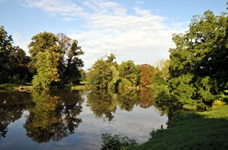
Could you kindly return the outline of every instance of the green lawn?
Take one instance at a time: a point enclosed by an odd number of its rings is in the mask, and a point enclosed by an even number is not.
[[[224,106],[216,110],[203,112],[199,112],[193,113],[185,112],[178,114],[175,120],[171,126],[167,129],[158,131],[152,134],[152,139],[145,143],[132,149],[147,150],[158,150],[162,149],[167,150],[181,150],[185,149],[192,150],[209,150],[224,149],[228,149],[228,106]]]

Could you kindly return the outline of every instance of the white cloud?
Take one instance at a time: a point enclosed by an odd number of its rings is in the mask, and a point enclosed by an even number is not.
[[[160,16],[153,15],[150,10],[146,10],[138,7],[132,8],[134,10],[134,14],[128,14],[127,12],[129,8],[127,8],[119,3],[102,0],[92,0],[82,1],[76,4],[70,1],[52,0],[34,0],[36,1],[25,0],[27,6],[40,8],[51,15],[57,15],[66,21],[70,21],[79,17],[84,21],[84,30],[73,29],[67,35],[78,40],[86,54],[82,57],[85,62],[85,68],[91,67],[95,60],[110,52],[116,54],[118,62],[123,61],[132,60],[137,64],[141,64],[146,63],[154,65],[159,60],[163,58],[168,58],[169,54],[168,52],[169,48],[173,47],[174,45],[171,39],[173,33],[178,33],[184,30],[183,29],[181,23],[172,24],[174,23],[167,24],[167,18]]]
[[[115,15],[121,15],[126,14],[125,10],[126,10],[123,6],[118,3],[110,1],[98,0],[85,0],[87,1],[83,1],[83,5],[85,6],[93,11],[94,11],[94,13],[98,14]]]
[[[82,17],[86,17],[87,15],[83,8],[74,3],[69,2],[71,1],[57,0],[22,0],[20,1],[23,2],[22,5],[33,8],[39,8],[44,11],[48,13],[50,13],[50,15],[57,16],[55,15],[61,16],[64,18],[74,17],[78,17],[78,16]],[[63,19],[66,20],[68,19]]]

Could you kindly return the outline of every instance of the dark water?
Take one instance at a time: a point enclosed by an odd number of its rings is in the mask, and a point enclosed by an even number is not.
[[[140,92],[134,91],[125,91],[120,94],[110,93],[103,91],[92,91],[88,92],[82,91],[69,91],[65,90],[57,91],[52,91],[48,93],[43,91],[41,92],[24,93],[20,92],[0,92],[0,149],[52,149],[56,150],[61,149],[67,150],[68,149],[100,149],[102,144],[101,135],[103,133],[119,134],[121,136],[127,136],[134,139],[139,143],[145,142],[149,137],[149,132],[153,130],[160,129],[162,124],[164,128],[166,128],[167,116],[162,114],[155,106],[151,96],[151,91],[148,89],[144,89]]]

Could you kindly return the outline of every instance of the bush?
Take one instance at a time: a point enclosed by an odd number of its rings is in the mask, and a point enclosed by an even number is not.
[[[125,136],[126,137],[121,137],[118,135],[112,135],[108,133],[103,133],[101,139],[102,137],[102,143],[103,141],[102,148],[100,149],[105,150],[124,150],[128,149],[133,146],[136,146],[137,144],[137,142],[133,139],[131,139]]]
[[[226,103],[220,100],[215,100],[212,105],[212,109],[215,110],[222,106],[224,106]]]

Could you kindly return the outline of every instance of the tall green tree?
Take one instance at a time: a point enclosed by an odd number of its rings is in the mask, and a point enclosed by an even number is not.
[[[128,60],[130,61],[123,62],[118,66],[119,74],[119,75],[121,79],[121,86],[127,87],[130,86],[138,86],[139,82],[139,67],[135,65],[133,61],[132,60]]]
[[[66,83],[71,83],[78,84],[80,81],[81,76],[80,71],[80,70],[84,65],[84,63],[80,57],[80,56],[84,54],[84,53],[81,48],[82,47],[78,45],[78,41],[70,38],[65,34],[63,33],[58,33],[56,36],[58,40],[57,42],[60,47],[61,47],[61,51],[63,55],[63,56],[61,59],[62,64],[60,64],[60,67],[59,67],[61,71],[60,76],[61,80],[65,81],[63,82]]]
[[[94,87],[97,89],[108,89],[108,88],[113,86],[117,83],[118,77],[114,77],[119,75],[116,69],[118,63],[114,62],[115,57],[112,53],[109,57],[108,55],[106,59],[102,58],[98,59],[89,70],[87,76],[87,81],[89,85]]]
[[[12,48],[12,41],[13,43],[12,37],[13,36],[9,35],[8,34],[5,30],[3,26],[0,26],[0,83],[4,83],[8,82],[9,74],[9,64],[10,52]]]
[[[49,32],[42,32],[32,37],[32,41],[30,43],[28,47],[29,47],[29,51],[31,55],[32,59],[36,60],[36,56],[39,52],[52,51],[56,52],[57,53],[61,53],[61,48],[57,45],[58,39],[53,33]]]
[[[59,61],[58,55],[54,52],[46,51],[44,52],[39,52],[36,57],[37,59],[36,65],[35,66],[37,69],[37,75],[34,76],[32,82],[34,88],[40,89],[49,90],[49,88],[52,82],[57,82],[61,79],[59,79],[59,74],[57,66],[58,66],[58,59]]]
[[[18,83],[22,84],[27,82],[31,82],[33,74],[32,74],[28,65],[30,61],[30,57],[26,55],[25,51],[20,48],[21,47],[15,46],[11,49],[10,56],[9,62],[10,61],[9,65],[10,69],[9,76],[10,74],[10,81],[8,82],[14,83]]]
[[[0,83],[24,83],[27,81],[31,81],[31,74],[29,71],[28,64],[30,61],[30,59],[22,49],[17,46],[13,46],[13,40],[11,35],[8,35],[3,26],[1,26],[0,29]]]
[[[51,83],[60,81],[59,76],[59,69],[58,69],[60,62],[61,64],[60,58],[63,57],[61,51],[61,47],[57,45],[58,38],[57,40],[56,36],[53,33],[43,32],[32,37],[32,41],[29,45],[29,51],[31,55],[32,62],[31,63],[32,67],[34,67],[37,73],[34,77],[32,82],[34,87],[40,89],[44,89],[48,90],[51,84]]]
[[[226,64],[228,64],[228,44],[227,46],[228,40],[227,41],[228,33],[228,20],[227,14],[222,14],[219,16],[215,16],[212,11],[207,11],[201,16],[194,16],[189,26],[189,30],[184,34],[176,34],[173,36],[173,40],[176,45],[175,48],[170,49],[170,79],[169,83],[171,92],[179,99],[185,104],[192,103],[196,103],[198,106],[205,107],[205,104],[209,104],[213,102],[216,98],[218,94],[228,89],[228,69]]]

